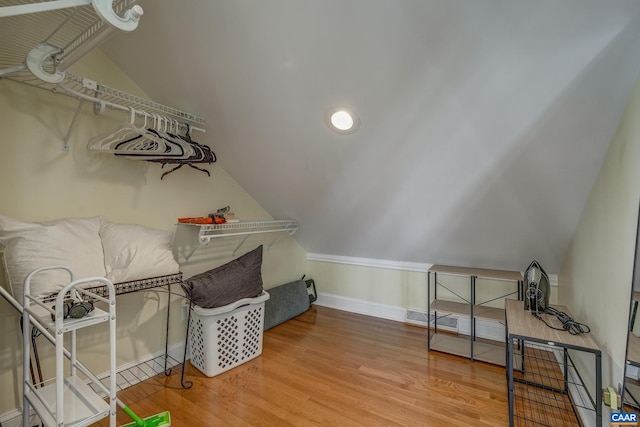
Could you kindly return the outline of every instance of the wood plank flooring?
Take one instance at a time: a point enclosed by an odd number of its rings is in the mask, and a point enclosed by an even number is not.
[[[309,311],[265,332],[262,356],[210,379],[188,364],[186,377],[194,382],[190,390],[181,390],[178,371],[167,377],[160,375],[123,391],[118,396],[139,415],[146,416],[170,410],[173,426],[441,426],[461,425],[478,426],[508,426],[508,412],[505,368],[436,352],[426,353],[426,329],[395,322],[322,307],[313,306]],[[118,425],[129,422],[128,417],[119,410]],[[109,426],[104,419],[98,426]]]

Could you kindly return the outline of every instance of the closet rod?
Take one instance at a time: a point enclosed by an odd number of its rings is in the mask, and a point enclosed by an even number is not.
[[[94,97],[77,91],[73,89],[68,88],[61,84],[56,86],[70,95],[80,99],[90,101],[98,108],[97,114],[101,114],[104,110],[104,107],[108,107],[127,112],[131,112],[130,108]],[[205,129],[181,123],[180,124],[180,128],[185,131],[193,130],[199,132],[206,133]],[[142,110],[134,110],[136,114],[153,120],[154,115]]]
[[[93,0],[55,0],[57,1],[40,2],[42,3],[7,6],[0,8],[0,17],[7,17],[55,10],[67,8],[83,6],[91,4]]]
[[[116,11],[121,8],[111,9],[112,5],[106,10],[111,11],[111,15],[118,19],[118,25],[111,22],[115,18],[106,19],[108,18],[99,19],[91,25],[88,29],[73,40],[62,51],[58,59],[59,63],[56,68],[58,71],[64,71],[91,51],[99,46],[117,30],[133,31],[137,26],[144,12],[141,6],[134,5],[124,13],[125,18],[120,18]],[[97,12],[100,10],[97,3],[93,5]],[[105,25],[104,22],[108,22],[111,25]],[[123,2],[118,6],[124,6]]]
[[[142,14],[142,8],[136,5],[125,12],[123,17],[119,16],[114,9],[114,0],[55,0],[51,1],[29,4],[0,7],[0,18],[51,11],[63,9],[91,5],[100,19],[111,26],[123,31],[130,32],[136,29],[138,25],[139,19]]]

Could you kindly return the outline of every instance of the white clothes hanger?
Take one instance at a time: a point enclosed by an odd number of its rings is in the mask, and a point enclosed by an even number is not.
[[[135,118],[136,110],[130,107],[130,120],[122,125],[116,131],[97,136],[89,140],[87,147],[89,151],[105,153],[118,153],[123,154],[131,152],[133,154],[141,152],[161,152],[165,151],[165,145],[162,139],[148,132],[146,128],[146,114],[145,117],[145,127],[137,127],[135,124]]]
[[[181,145],[184,148],[185,154],[189,156],[184,158],[189,158],[195,155],[195,151],[192,145],[187,141],[180,135],[180,123],[176,120],[170,119],[172,126],[170,128],[171,135],[173,140]]]
[[[147,114],[143,113],[145,124],[141,128],[135,125],[136,110],[129,108],[130,119],[114,132],[97,136],[91,139],[87,146],[89,151],[104,153],[110,153],[136,160],[158,159],[165,158],[184,158],[185,154],[183,144],[178,144],[163,133],[157,130],[164,126],[167,120],[159,115],[153,113],[155,129],[147,129]]]
[[[130,141],[125,144],[120,143],[117,147],[116,155],[123,155],[132,160],[188,159],[193,150],[168,133],[169,123],[169,119],[165,117],[153,114],[154,120],[154,124],[153,129],[146,129],[147,133],[153,135],[152,141],[160,140],[162,149],[152,150],[145,150],[146,145],[144,141]]]

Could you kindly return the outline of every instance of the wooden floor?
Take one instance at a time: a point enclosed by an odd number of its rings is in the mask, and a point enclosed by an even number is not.
[[[170,410],[173,426],[438,426],[464,425],[473,426],[508,426],[507,386],[504,368],[433,351],[428,355],[426,347],[426,329],[396,322],[315,306],[307,312],[264,333],[263,355],[251,361],[213,378],[208,378],[188,364],[185,376],[194,382],[190,390],[182,390],[179,384],[180,371],[174,372],[171,377],[157,376],[118,394],[137,414],[144,416]],[[129,422],[128,417],[119,410],[118,425]],[[104,419],[98,426],[109,426]]]

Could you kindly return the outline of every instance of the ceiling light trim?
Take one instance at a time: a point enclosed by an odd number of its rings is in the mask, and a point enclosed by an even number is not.
[[[343,135],[349,135],[354,133],[360,128],[360,120],[357,114],[352,109],[344,107],[334,107],[329,109],[325,113],[325,123],[329,129],[338,134]],[[348,122],[348,118],[350,118],[352,122],[350,127],[345,127]],[[334,121],[338,122],[338,125],[334,124]],[[348,116],[339,117],[346,114]],[[341,120],[343,124],[340,123]]]

